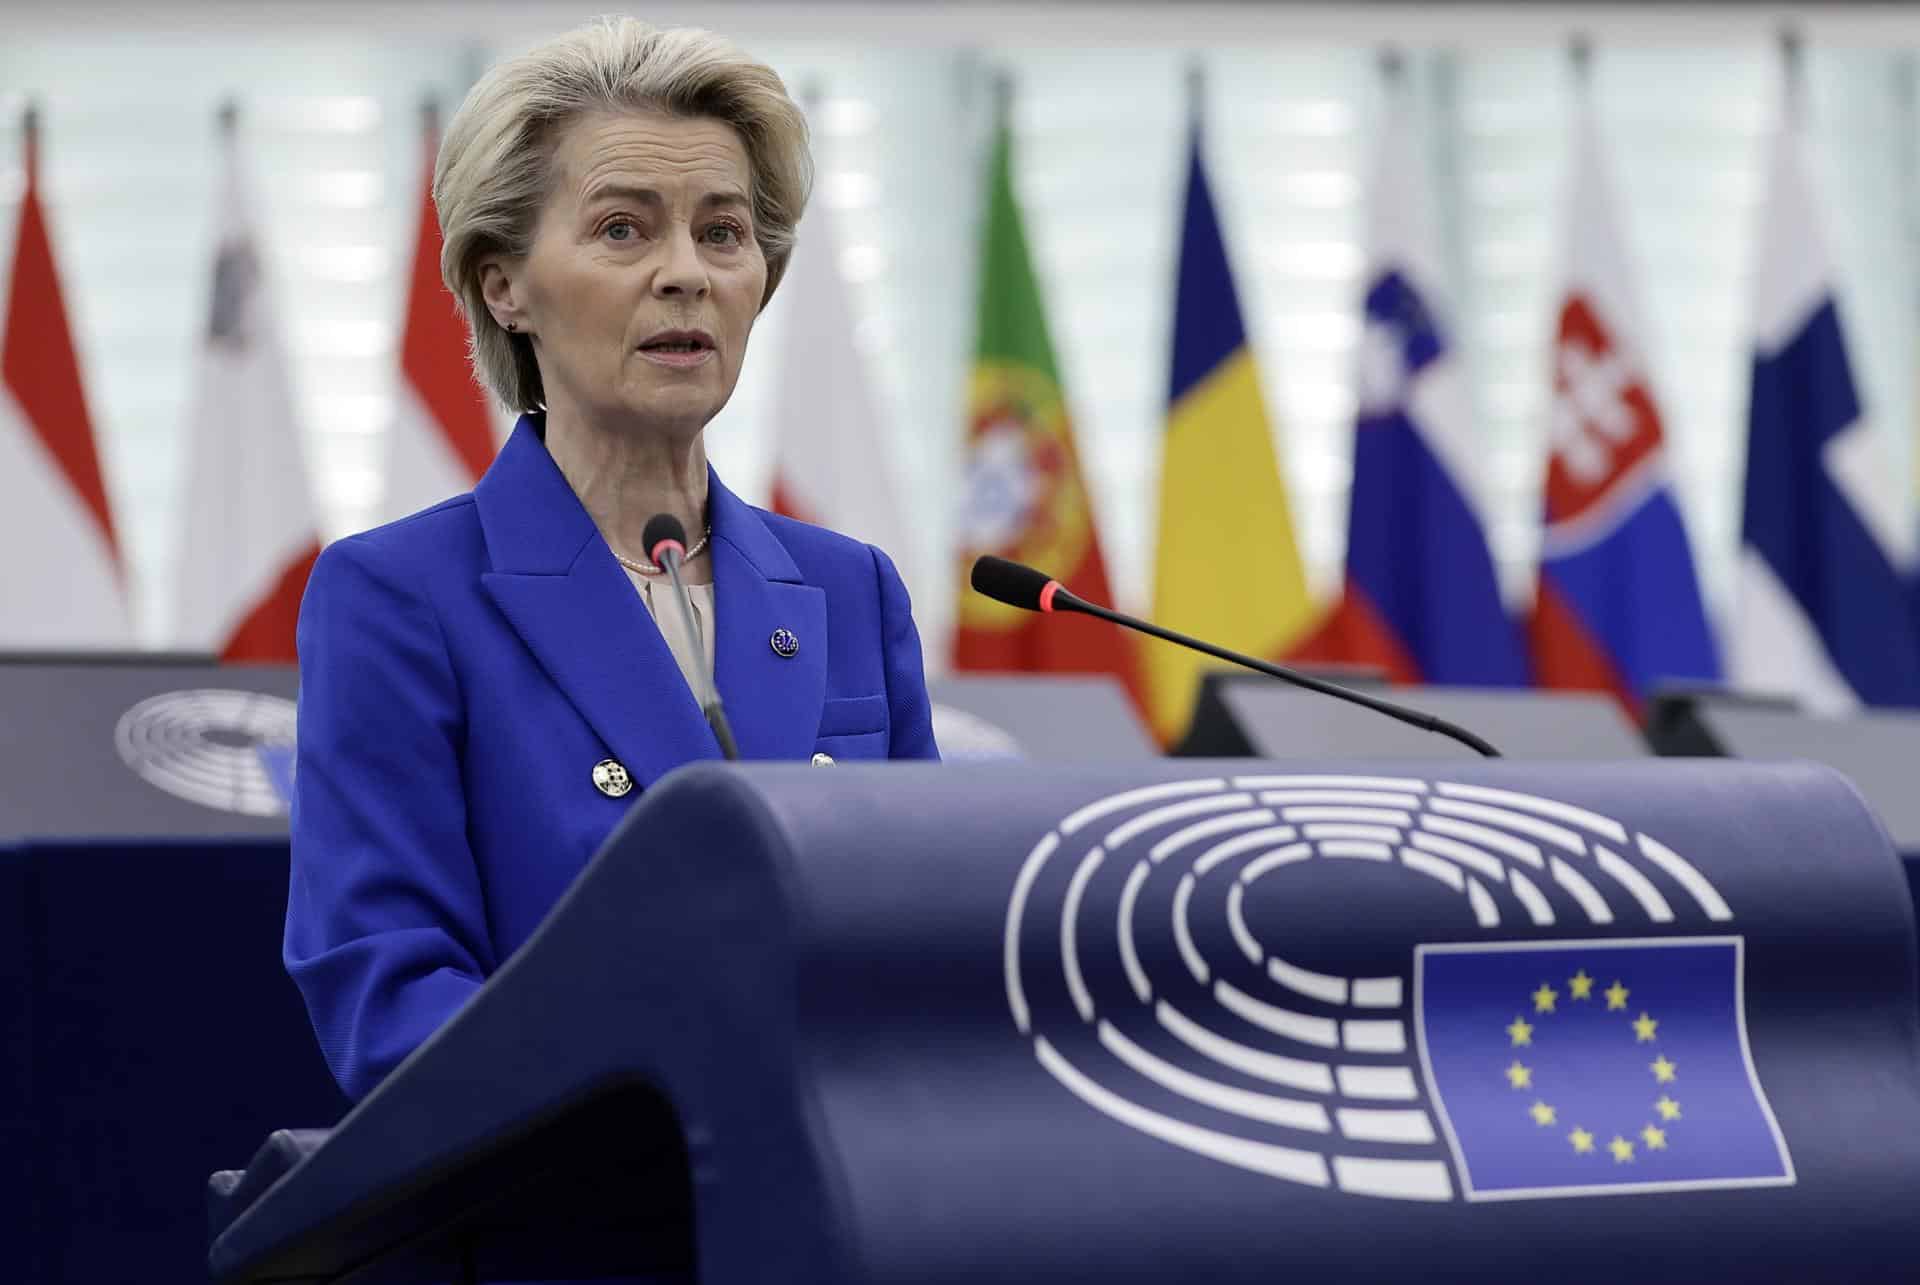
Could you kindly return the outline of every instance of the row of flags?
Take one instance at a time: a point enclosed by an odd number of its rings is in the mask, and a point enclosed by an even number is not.
[[[1810,709],[1835,714],[1866,704],[1920,705],[1920,584],[1905,553],[1905,495],[1861,409],[1845,352],[1794,93],[1773,145],[1759,250],[1749,447],[1738,598],[1725,655],[1709,623],[1673,483],[1632,274],[1595,115],[1583,82],[1575,115],[1552,348],[1552,403],[1535,608],[1524,622],[1511,618],[1499,592],[1476,464],[1482,455],[1459,354],[1447,327],[1432,193],[1407,96],[1398,93],[1371,178],[1345,578],[1335,603],[1310,602],[1205,170],[1197,97],[1181,235],[1153,597],[1156,622],[1267,659],[1373,668],[1400,682],[1561,688],[1609,693],[1638,718],[1657,687],[1723,684],[1799,697]],[[970,449],[968,557],[990,552],[1046,566],[1082,596],[1106,597],[1099,550],[1024,249],[1008,175],[1008,126],[1003,118],[995,150]],[[1165,741],[1185,730],[1203,660],[1156,641],[1116,656],[1116,634],[1099,626],[1008,614],[963,598],[955,659],[960,667],[1106,671],[1126,682]],[[1046,375],[1048,414],[1008,417],[992,400],[1009,356]],[[1040,346],[1009,352],[1002,335],[1036,335]],[[1030,283],[1022,293],[996,289],[1002,274]]]
[[[215,250],[187,422],[182,523],[174,588],[175,646],[237,662],[292,661],[299,602],[323,539],[290,382],[284,331],[268,283],[257,204],[241,149],[236,112],[230,106],[220,113]],[[113,524],[40,196],[39,133],[30,112],[25,127],[25,186],[0,324],[0,477],[6,477],[10,502],[0,509],[0,538],[36,555],[9,559],[0,573],[0,649],[128,648],[133,644],[126,561]],[[396,517],[472,488],[496,449],[488,403],[470,374],[465,328],[439,277],[440,238],[428,181],[422,190],[400,361],[402,379],[396,421],[389,427],[386,512]],[[429,177],[437,144],[437,126],[428,111],[423,149]]]
[[[1724,656],[1708,623],[1672,482],[1637,300],[1594,114],[1584,95],[1576,113],[1554,337],[1552,418],[1535,611],[1522,623],[1507,615],[1495,575],[1465,374],[1448,325],[1431,187],[1406,95],[1399,96],[1370,179],[1352,492],[1345,582],[1332,605],[1312,601],[1212,192],[1196,95],[1187,151],[1151,612],[1162,624],[1276,660],[1367,665],[1399,681],[1599,689],[1638,715],[1657,683],[1723,681],[1800,695],[1819,710],[1920,702],[1920,589],[1907,570],[1899,478],[1879,461],[1850,373],[1794,109],[1774,141],[1760,248],[1749,452],[1738,601]],[[221,127],[220,229],[193,403],[177,602],[178,644],[238,660],[291,660],[298,600],[321,538],[237,132],[230,112]],[[28,122],[25,189],[0,321],[0,467],[18,501],[0,509],[0,531],[19,552],[0,572],[0,648],[128,645],[126,565],[103,482],[41,206],[37,137]],[[1014,185],[1013,142],[1004,99],[990,154],[960,532],[963,561],[990,552],[1043,566],[1083,597],[1110,602],[1110,582]],[[904,553],[910,532],[876,402],[858,352],[829,209],[813,203],[778,307],[785,308],[772,505]],[[440,239],[428,181],[421,189],[383,511],[396,517],[472,487],[496,449],[487,402],[470,375],[464,326],[439,277]],[[1037,619],[960,590],[951,658],[957,669],[1115,674],[1164,739],[1183,731],[1203,660],[1081,618]],[[422,138],[429,176],[438,136],[430,114]]]

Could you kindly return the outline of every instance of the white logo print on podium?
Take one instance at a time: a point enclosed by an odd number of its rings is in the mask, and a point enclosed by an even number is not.
[[[261,817],[284,814],[295,743],[296,706],[293,701],[268,693],[220,689],[196,689],[158,693],[124,712],[115,729],[116,749],[125,764],[145,781],[176,797],[221,811]],[[288,780],[276,781],[276,771]]]
[[[1729,905],[1699,869],[1657,839],[1588,810],[1536,795],[1465,784],[1367,776],[1253,775],[1177,782],[1124,791],[1079,808],[1040,840],[1023,863],[1009,901],[1003,944],[1006,992],[1013,1019],[1043,1067],[1079,1100],[1125,1126],[1205,1157],[1282,1180],[1364,1196],[1430,1201],[1491,1200],[1792,1183],[1792,1162],[1747,1053],[1740,938],[1723,936],[1507,940],[1501,925],[1533,932],[1556,925],[1714,927],[1734,919]],[[1441,886],[1486,937],[1466,944],[1410,944],[1404,973],[1346,978],[1309,969],[1260,936],[1245,912],[1251,888],[1327,860],[1371,862]],[[1571,990],[1512,988],[1495,976],[1498,1003],[1514,1000],[1514,1024],[1495,1027],[1419,986],[1487,985],[1488,966],[1527,976],[1584,961]],[[1526,1060],[1578,1048],[1645,1080],[1613,1089],[1613,1104],[1535,1083]],[[1175,949],[1160,956],[1181,975],[1156,980],[1138,946],[1143,886],[1159,880]],[[1656,1013],[1627,1009],[1627,987],[1597,990],[1587,971],[1624,969],[1643,1000],[1665,995]],[[1723,960],[1723,1000],[1681,992],[1709,954]],[[1500,1044],[1501,1064],[1477,1062],[1481,1026]],[[1096,953],[1109,965],[1102,1009],[1089,982]],[[1746,1150],[1731,1166],[1710,1159],[1721,1141]],[[1696,1015],[1715,1004],[1730,1010],[1718,1031]],[[1713,1100],[1739,1099],[1728,1118],[1711,1121]],[[1033,1005],[1034,986],[1049,987],[1056,1003]],[[1515,1097],[1499,1098],[1480,1087],[1486,1077]],[[1574,1111],[1619,1116],[1585,1124]]]

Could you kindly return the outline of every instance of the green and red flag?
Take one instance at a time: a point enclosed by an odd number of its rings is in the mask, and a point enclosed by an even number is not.
[[[1048,618],[990,601],[967,589],[967,569],[978,555],[994,554],[1041,568],[1075,594],[1103,604],[1112,600],[1091,504],[1073,439],[1072,427],[1013,185],[1011,130],[1004,102],[991,153],[974,367],[971,375],[965,462],[966,498],[960,539],[962,564],[953,657],[958,670],[1112,674],[1138,700],[1134,650],[1127,636],[1107,624],[1078,615]]]

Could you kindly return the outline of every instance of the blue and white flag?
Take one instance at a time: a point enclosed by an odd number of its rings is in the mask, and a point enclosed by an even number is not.
[[[1816,712],[1841,713],[1861,705],[1920,705],[1920,645],[1905,583],[1909,533],[1899,473],[1886,462],[1883,444],[1865,416],[1852,375],[1799,130],[1790,118],[1773,139],[1758,251],[1753,370],[1738,589],[1731,641],[1731,673],[1741,687],[1794,694]]]

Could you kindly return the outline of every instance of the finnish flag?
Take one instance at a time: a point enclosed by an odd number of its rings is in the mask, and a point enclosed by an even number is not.
[[[1842,713],[1862,705],[1920,705],[1920,644],[1903,585],[1908,534],[1897,477],[1863,411],[1851,372],[1798,125],[1790,113],[1771,145],[1758,251],[1748,452],[1731,663],[1734,680],[1744,688],[1792,694],[1817,713]]]

